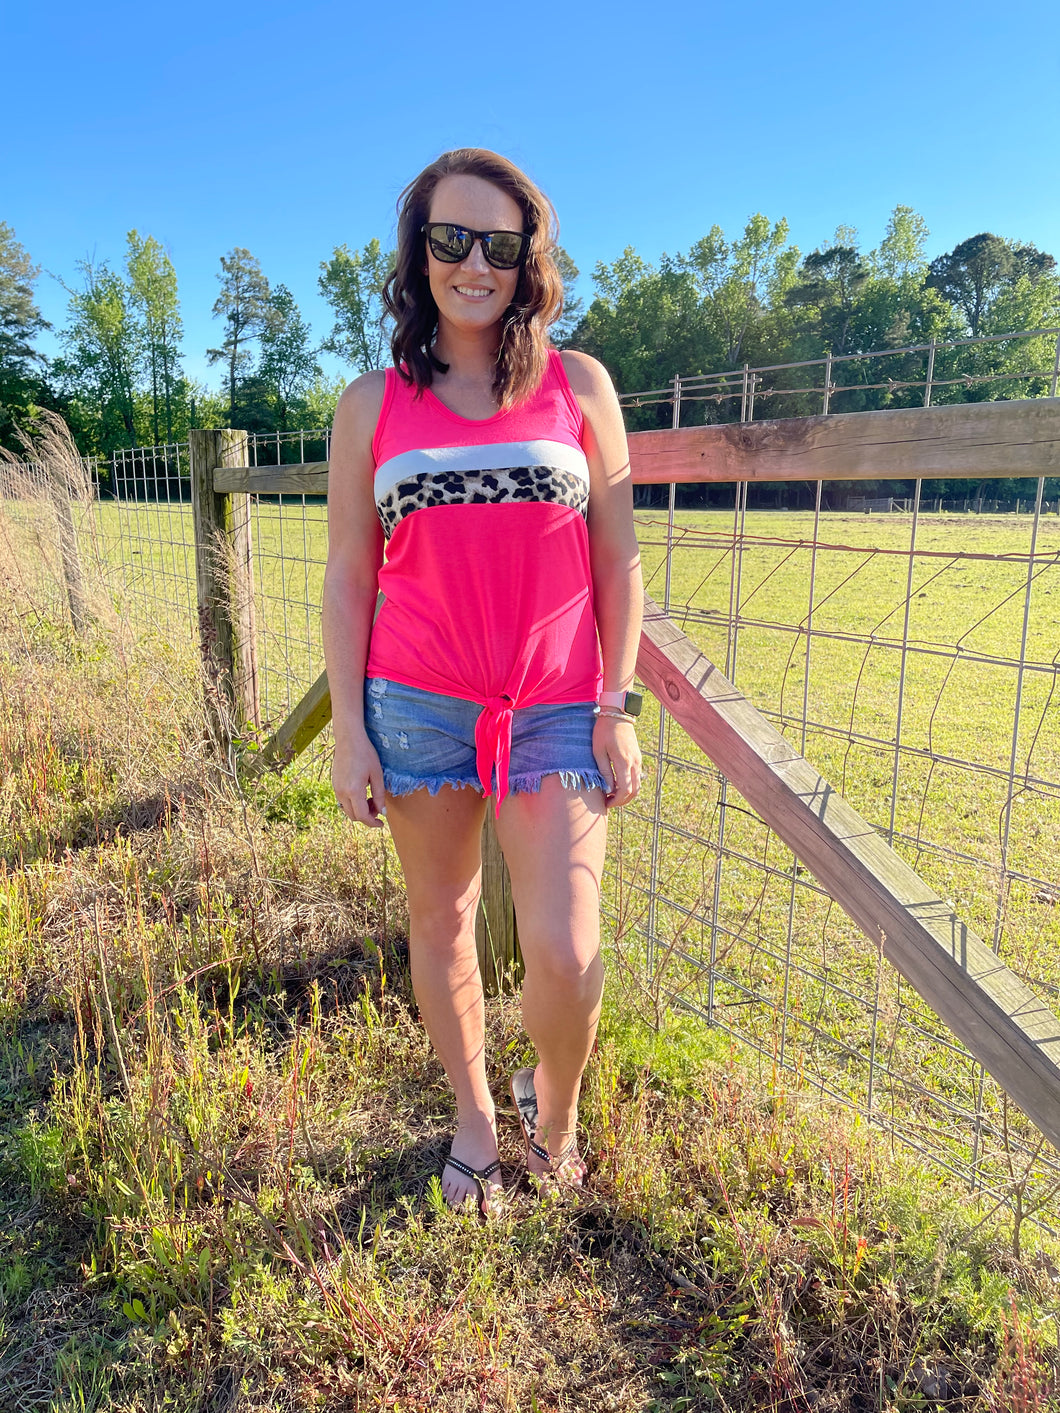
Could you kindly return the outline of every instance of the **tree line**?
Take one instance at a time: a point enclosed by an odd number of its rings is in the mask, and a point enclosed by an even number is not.
[[[650,262],[630,247],[592,271],[594,295],[587,307],[572,294],[579,271],[565,250],[558,253],[568,301],[554,341],[592,353],[608,367],[621,393],[663,387],[675,377],[809,360],[1060,325],[1060,277],[1054,257],[1034,246],[984,232],[929,260],[927,224],[910,206],[896,206],[879,246],[862,252],[855,229],[842,225],[829,243],[804,255],[789,239],[788,224],[755,213],[735,236],[715,225],[686,252]],[[345,378],[326,378],[317,358],[331,352],[353,373],[382,366],[389,360],[389,336],[380,296],[393,256],[375,238],[356,251],[343,244],[319,265],[318,285],[334,321],[323,339],[316,339],[286,284],[271,284],[253,253],[239,246],[221,257],[215,304],[219,339],[206,355],[222,376],[212,389],[189,378],[182,368],[183,333],[177,273],[158,239],[130,230],[121,267],[89,258],[79,263],[70,286],[60,356],[48,361],[34,342],[46,325],[34,298],[39,271],[10,226],[0,222],[0,441],[14,447],[16,427],[31,421],[36,406],[62,411],[85,454],[186,439],[188,427],[231,425],[264,432],[328,425]],[[1048,338],[977,346],[939,357],[934,401],[1047,394],[1055,347]],[[917,404],[923,393],[901,384],[924,379],[923,356],[893,358],[836,364],[834,411]],[[693,403],[684,422],[726,420],[740,412],[731,399]],[[756,417],[816,410],[810,392],[802,401],[792,393],[756,407]],[[631,409],[630,426],[668,425],[670,408]],[[820,369],[776,375],[786,388],[821,386]],[[1014,375],[1028,368],[1043,370],[1039,378],[1018,380]]]

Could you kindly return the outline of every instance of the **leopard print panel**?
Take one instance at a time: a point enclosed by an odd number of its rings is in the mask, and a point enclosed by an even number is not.
[[[400,481],[377,502],[377,510],[386,538],[390,537],[402,519],[417,510],[443,505],[462,504],[545,502],[568,506],[586,517],[589,486],[583,477],[544,464],[499,470],[425,473]]]

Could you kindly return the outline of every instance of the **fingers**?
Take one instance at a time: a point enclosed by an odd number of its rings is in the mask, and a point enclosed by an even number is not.
[[[593,750],[598,768],[606,781],[611,781],[611,789],[604,792],[607,808],[618,808],[632,801],[639,791],[641,780],[641,756],[633,724],[617,719],[600,717],[594,729]]]
[[[358,788],[347,788],[333,778],[333,786],[339,806],[351,821],[373,828],[382,828],[386,812],[385,805],[385,792],[381,770],[377,767],[371,770],[366,784]]]
[[[385,792],[382,770],[378,764],[370,771],[369,778],[368,805],[374,827],[382,827],[382,818],[386,815]]]
[[[351,821],[372,828],[382,828],[385,809],[378,807],[374,798],[363,797],[359,798],[353,795],[340,795],[336,792],[340,807]]]

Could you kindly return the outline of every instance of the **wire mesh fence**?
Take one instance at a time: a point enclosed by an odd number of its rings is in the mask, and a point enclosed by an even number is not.
[[[1018,509],[993,516],[988,482],[963,498],[929,496],[920,482],[855,506],[829,481],[808,482],[804,508],[755,508],[746,483],[710,488],[727,506],[681,507],[702,489],[662,488],[663,505],[641,505],[636,518],[648,589],[701,648],[1034,990],[1056,1007],[1060,992],[1060,502],[1038,479]],[[1060,1160],[943,1026],[654,700],[648,699],[641,735],[648,770],[640,799],[614,823],[604,903],[617,952],[638,967],[650,995],[694,1012],[800,1084],[838,1099],[971,1185],[1047,1218]],[[974,371],[985,341],[905,349],[852,357],[711,375],[622,399],[631,417],[646,408],[665,425],[849,410],[856,391],[914,406],[1001,391],[997,369]],[[190,641],[196,626],[195,558],[187,445],[119,452],[96,481],[103,493],[77,512],[93,534],[115,604],[134,622]],[[320,495],[251,496],[260,699],[265,723],[277,726],[322,668],[319,616],[326,548],[326,500]],[[1057,329],[1009,337],[1027,360],[1006,377],[1010,395],[1057,394],[1060,346]],[[329,432],[320,430],[249,436],[247,455],[252,468],[328,460]]]
[[[648,590],[724,673],[1027,983],[1056,1008],[1060,992],[1060,519],[1041,479],[1030,482],[1021,515],[950,514],[917,483],[883,515],[827,511],[837,499],[826,481],[812,482],[812,510],[751,510],[747,483],[709,487],[729,498],[731,510],[679,510],[677,487],[669,487],[666,510],[636,516]],[[803,1083],[844,1102],[968,1183],[1049,1219],[1060,1178],[1059,1158],[916,994],[881,958],[880,947],[853,925],[653,698],[641,741],[650,761],[650,781],[619,823],[620,843],[612,852],[607,906],[620,944],[643,961],[647,986],[729,1033],[770,1066],[795,1072]],[[685,380],[669,389],[670,425],[681,426]],[[747,378],[740,410],[747,422],[759,411]]]
[[[323,668],[320,615],[327,547],[326,496],[281,495],[251,497],[252,528],[254,551],[255,604],[262,715],[265,722],[278,725]],[[248,437],[248,456],[251,467],[326,461],[330,454],[330,429],[256,435]]]
[[[179,443],[150,448],[119,449],[113,453],[108,483],[99,479],[100,491],[93,508],[97,536],[115,607],[137,627],[146,628],[182,643],[192,640],[197,622],[195,552],[188,443]]]
[[[679,426],[708,421],[736,421],[933,405],[957,402],[1057,395],[1060,378],[1060,329],[1052,327],[944,342],[937,341],[891,349],[825,355],[819,358],[680,378]],[[634,425],[642,424],[641,409],[663,413],[662,425],[669,426],[674,388],[667,388],[627,393],[619,397]]]
[[[738,487],[734,511],[637,516],[648,587],[690,637],[959,914],[1054,1008],[1060,995],[1060,692],[1060,524],[1037,513],[993,523],[919,514],[881,518],[750,512]],[[1007,1112],[1003,1096],[914,993],[880,959],[879,948],[849,921],[653,698],[641,739],[652,768],[640,802],[623,813],[608,899],[618,936],[641,945],[650,982],[766,1058],[848,1103],[970,1182],[1000,1192],[1030,1170],[1035,1193],[1060,1169],[1028,1125]]]

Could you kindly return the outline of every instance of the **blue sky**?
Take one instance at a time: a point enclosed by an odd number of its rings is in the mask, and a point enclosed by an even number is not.
[[[211,315],[219,257],[237,243],[253,251],[270,281],[287,283],[320,338],[330,323],[315,284],[319,266],[337,244],[391,238],[399,190],[438,152],[453,145],[488,145],[516,159],[543,185],[559,210],[564,244],[584,273],[582,294],[591,295],[590,269],[632,244],[647,259],[685,249],[715,222],[734,235],[754,211],[789,219],[792,240],[805,252],[828,240],[840,222],[858,227],[864,250],[878,243],[894,204],[912,205],[927,219],[932,255],[983,229],[1034,243],[1060,257],[1060,6],[1043,0],[1007,7],[977,3],[754,5],[686,3],[561,6],[421,3],[363,9],[347,4],[214,3],[73,5],[5,7],[0,36],[8,80],[0,150],[0,215],[44,269],[72,283],[77,259],[90,255],[121,264],[128,229],[156,236],[170,252],[180,280],[188,373],[217,383],[203,353],[220,335]],[[57,329],[64,322],[66,296],[55,281],[42,274],[38,302]]]

